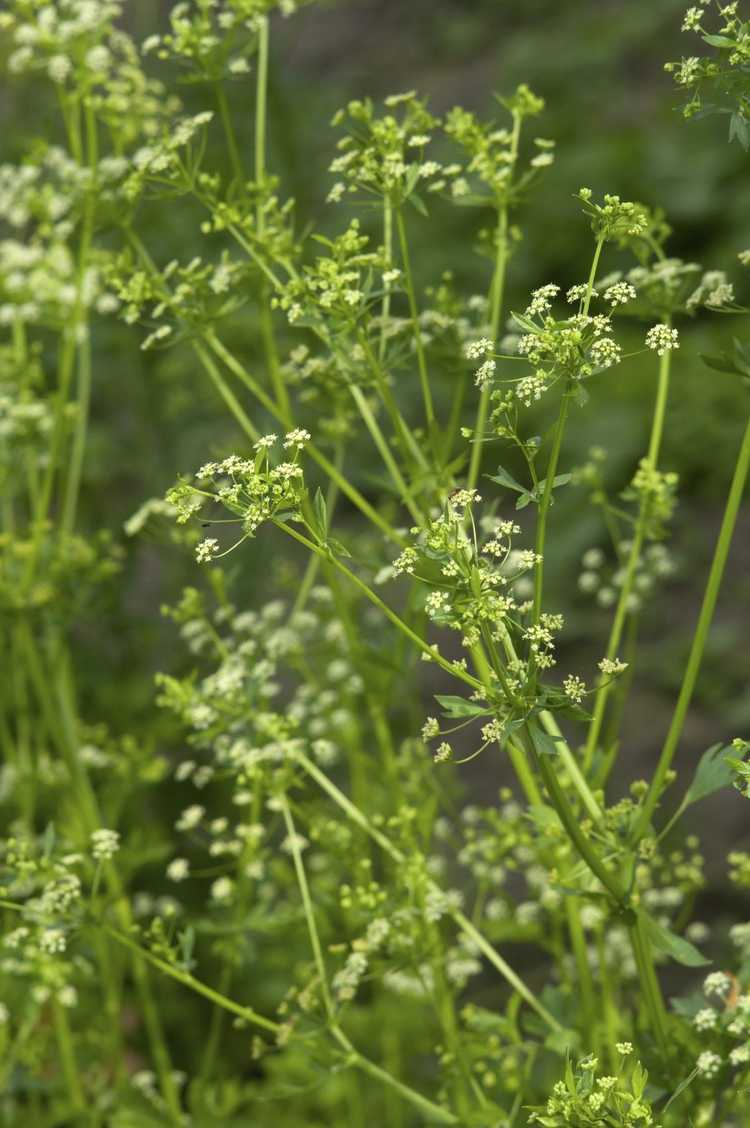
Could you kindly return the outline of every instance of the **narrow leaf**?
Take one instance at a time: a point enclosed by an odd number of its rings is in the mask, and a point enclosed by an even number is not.
[[[663,954],[667,955],[682,965],[692,967],[704,966],[712,962],[705,958],[693,944],[664,927],[651,917],[644,913],[648,934],[655,949]]]
[[[452,717],[459,717],[489,714],[490,710],[488,710],[486,705],[481,705],[477,703],[461,697],[449,695],[435,695],[435,699],[443,708],[445,716]]]

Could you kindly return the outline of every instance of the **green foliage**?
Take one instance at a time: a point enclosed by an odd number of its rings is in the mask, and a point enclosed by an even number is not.
[[[705,878],[697,837],[671,833],[683,811],[720,790],[749,792],[745,739],[708,749],[671,820],[661,812],[704,654],[750,463],[750,426],[744,433],[673,718],[651,776],[618,793],[614,767],[625,768],[633,676],[643,668],[637,633],[675,570],[666,549],[680,483],[669,456],[672,369],[684,363],[700,316],[709,368],[747,377],[747,351],[737,337],[727,353],[717,318],[745,313],[726,274],[666,254],[671,231],[660,208],[583,188],[576,194],[586,222],[555,200],[586,267],[559,282],[517,283],[535,268],[522,233],[556,146],[533,132],[546,104],[525,82],[496,97],[492,118],[461,106],[434,113],[416,92],[347,100],[311,176],[311,198],[327,163],[333,218],[311,225],[290,195],[271,131],[270,43],[298,6],[289,0],[191,0],[171,6],[164,28],[138,43],[123,30],[129,13],[117,0],[10,0],[0,19],[10,90],[28,84],[50,108],[41,138],[0,168],[3,234],[0,244],[0,633],[10,663],[0,693],[2,958],[0,962],[0,1120],[10,1125],[343,1125],[661,1125],[746,1123],[750,1064],[750,940],[743,920],[729,922],[733,957],[691,915]],[[730,102],[730,137],[746,141],[747,26],[730,3],[718,32],[705,30],[706,4],[686,16],[720,61],[685,60],[676,73],[695,113],[716,90]],[[123,569],[133,565],[112,529],[122,519],[130,547],[169,590],[163,620],[131,663],[157,685],[141,698],[106,672],[108,640],[129,612]],[[149,374],[145,403],[164,398],[160,464],[131,508],[113,520],[102,463],[136,464],[141,447],[97,449],[102,426],[114,433],[138,380]],[[612,492],[595,401],[614,402],[632,375],[650,420]],[[580,523],[593,536],[561,607],[551,576]],[[576,672],[558,669],[571,628],[597,641]],[[477,262],[448,245],[440,273],[430,263],[458,223]],[[479,759],[484,773],[470,801],[457,767]],[[750,887],[750,858],[733,849],[729,879]],[[720,958],[734,969],[711,971],[697,992],[693,969]],[[666,1001],[677,964],[691,991]],[[578,606],[576,592],[595,595],[595,621]],[[181,595],[175,560],[192,561]],[[498,762],[514,774],[513,789],[500,784]],[[244,139],[252,88],[252,147]],[[578,433],[590,454],[574,465]]]

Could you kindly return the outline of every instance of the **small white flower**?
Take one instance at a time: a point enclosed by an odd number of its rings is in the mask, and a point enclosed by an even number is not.
[[[475,374],[475,382],[476,386],[483,388],[489,384],[494,374],[496,367],[496,362],[492,359],[486,359]]]
[[[628,664],[616,658],[615,659],[603,658],[598,664],[599,670],[606,676],[613,676],[618,675],[626,669]]]
[[[604,300],[608,302],[613,308],[626,303],[635,299],[637,295],[634,287],[629,282],[620,281],[607,288],[604,293]]]
[[[714,1077],[721,1067],[721,1059],[717,1054],[710,1051],[705,1051],[699,1055],[696,1064],[696,1068],[700,1074],[708,1078]]]
[[[570,675],[563,680],[563,689],[567,697],[574,703],[579,703],[583,700],[586,690],[586,683],[579,677],[575,675]]]
[[[206,538],[197,544],[195,552],[196,559],[198,563],[206,563],[217,557],[219,550],[219,542],[214,538]]]
[[[234,883],[229,877],[221,877],[212,883],[210,890],[211,897],[214,901],[225,903],[231,899],[234,889]]]
[[[731,987],[731,978],[726,972],[718,971],[709,974],[705,979],[703,985],[704,994],[707,996],[714,994],[720,997],[725,996],[729,991]]]
[[[106,828],[102,828],[95,831],[91,834],[92,854],[98,860],[108,860],[113,857],[119,848],[120,842],[120,836],[118,832]]]
[[[679,348],[679,336],[677,330],[664,324],[658,324],[649,329],[646,335],[645,341],[646,347],[655,351],[659,356],[663,356],[667,352]]]
[[[482,358],[494,348],[493,342],[487,338],[481,338],[469,343],[465,346],[465,356],[469,359],[474,360]]]
[[[697,1012],[693,1019],[693,1023],[697,1030],[702,1031],[713,1029],[717,1026],[718,1014],[712,1007],[706,1007]]]
[[[311,437],[310,433],[306,430],[301,428],[297,428],[286,434],[283,444],[285,449],[293,447],[299,450],[303,448],[306,443],[310,441]]]
[[[185,880],[189,875],[189,864],[187,860],[183,858],[175,858],[170,863],[167,868],[166,874],[168,879],[175,882],[179,882]]]

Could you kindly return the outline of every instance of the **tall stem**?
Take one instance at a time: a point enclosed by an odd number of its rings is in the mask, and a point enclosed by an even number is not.
[[[434,410],[419,319],[418,310],[409,254],[407,235],[402,211],[399,206],[396,210],[396,221],[408,300],[411,318],[423,400],[428,428],[432,435],[435,422]]]
[[[618,655],[638,565],[641,557],[649,509],[648,497],[644,495],[640,504],[634,535],[627,561],[625,575],[618,600],[606,651],[606,658],[613,661]],[[660,359],[657,393],[646,461],[649,469],[653,471],[656,467],[663,433],[670,374],[671,353],[668,349]],[[592,719],[588,731],[584,759],[586,766],[590,768],[597,745],[612,684],[611,679],[603,678],[596,694]]]
[[[512,178],[518,155],[522,117],[514,111],[511,140],[509,166],[511,181],[498,205],[498,220],[496,232],[496,250],[494,271],[490,289],[490,338],[495,348],[501,320],[508,256],[509,197],[512,184]],[[473,441],[467,485],[470,489],[476,487],[480,470],[484,435],[489,409],[491,387],[487,384],[481,389],[473,433]]]
[[[739,509],[750,468],[750,418],[745,429],[725,509],[687,664],[672,719],[658,763],[643,805],[633,831],[633,842],[639,841],[646,832],[664,787],[665,781],[680,739],[698,675],[724,572]]]

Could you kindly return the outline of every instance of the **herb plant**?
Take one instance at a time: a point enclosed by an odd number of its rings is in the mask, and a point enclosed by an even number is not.
[[[750,794],[747,740],[709,747],[687,781],[672,770],[703,660],[750,465],[750,418],[744,430],[668,732],[652,774],[617,797],[611,774],[629,752],[621,737],[640,660],[638,624],[675,569],[667,545],[679,481],[661,454],[688,319],[744,315],[727,274],[673,257],[662,211],[585,187],[559,207],[590,247],[589,272],[569,287],[541,279],[522,309],[506,301],[529,194],[554,163],[554,142],[538,134],[545,104],[525,85],[498,98],[487,120],[459,107],[438,115],[414,92],[349,102],[334,118],[325,234],[305,231],[270,164],[267,146],[268,62],[273,21],[294,16],[294,0],[195,0],[170,6],[168,29],[136,45],[121,29],[123,5],[113,0],[9,0],[0,16],[9,80],[50,86],[60,120],[20,163],[0,166],[1,471],[0,618],[7,670],[2,689],[3,800],[0,1115],[5,1125],[289,1125],[632,1126],[745,1125],[750,1114],[750,925],[737,918],[726,940],[691,918],[704,864],[685,812],[722,787]],[[79,503],[101,370],[96,342],[117,317],[141,350],[173,354],[186,383],[204,386],[227,410],[227,424],[200,467],[177,466],[126,524],[125,538],[160,536],[160,553],[194,556],[195,580],[164,609],[170,657],[153,694],[159,747],[108,729],[79,693],[75,633],[80,611],[118,582],[123,538],[82,528]],[[706,49],[672,67],[694,113],[729,113],[730,139],[750,137],[749,25],[736,4],[691,7],[683,25]],[[639,365],[653,381],[651,422],[625,489],[613,494],[595,435],[585,463],[571,463],[565,439],[586,430],[590,387],[625,379]],[[600,616],[593,668],[558,674],[558,648],[567,627],[549,587],[562,510],[598,530],[571,584]],[[480,264],[469,284],[453,271],[426,279],[415,247],[454,207],[473,211]],[[732,350],[704,357],[708,369],[748,382],[750,347],[739,329]],[[191,257],[164,259],[158,225],[176,213],[191,230]],[[482,758],[483,800],[466,803],[461,765]],[[737,849],[727,858],[732,882],[750,886],[750,857]],[[254,115],[251,153],[238,122],[237,90]],[[264,569],[249,586],[246,568],[260,554]],[[506,759],[516,784],[495,781]]]

